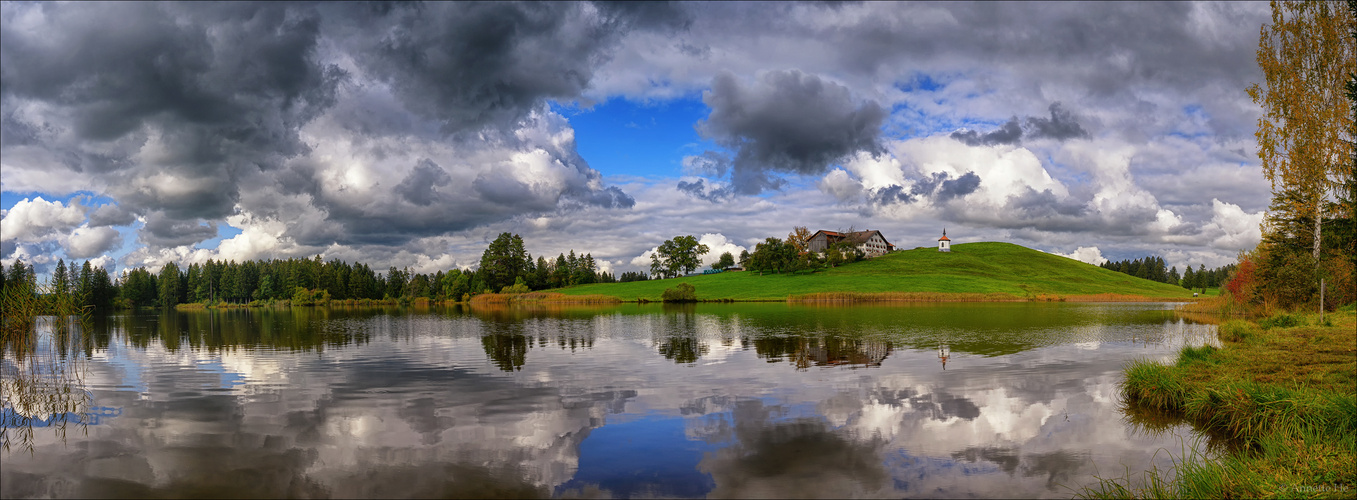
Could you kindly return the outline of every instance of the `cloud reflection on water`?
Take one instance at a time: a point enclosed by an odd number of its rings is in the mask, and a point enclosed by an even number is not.
[[[325,347],[297,349],[293,338],[273,337],[278,347],[188,344],[133,333],[141,322],[125,321],[91,357],[89,382],[98,404],[124,408],[123,416],[68,443],[41,441],[32,457],[5,457],[4,496],[166,495],[295,496],[528,496],[608,494],[701,496],[1069,496],[1066,489],[1096,473],[1148,466],[1158,448],[1180,449],[1171,435],[1151,436],[1128,431],[1115,400],[1122,363],[1131,356],[1173,352],[1175,344],[1211,331],[1131,309],[1106,328],[1077,324],[1049,329],[1047,345],[997,354],[968,340],[952,343],[952,364],[942,371],[930,338],[885,335],[881,317],[862,322],[867,333],[846,337],[844,318],[829,314],[808,322],[779,321],[777,305],[670,311],[603,311],[511,317],[335,314],[307,321]],[[651,479],[592,473],[593,464],[623,463],[661,475]],[[679,487],[661,471],[689,469],[675,478],[710,477],[705,493]],[[336,331],[362,331],[365,342],[346,344],[338,340]],[[1028,324],[1014,335],[1025,339],[1038,336]],[[1131,343],[1136,336],[1158,336],[1159,343]],[[664,448],[691,450],[671,456],[652,451]],[[1119,306],[1092,311],[1116,317]]]

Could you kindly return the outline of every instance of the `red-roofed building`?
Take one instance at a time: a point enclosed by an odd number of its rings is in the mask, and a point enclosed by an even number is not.
[[[950,239],[946,235],[945,229],[944,227],[943,235],[938,241],[938,252],[950,252]]]

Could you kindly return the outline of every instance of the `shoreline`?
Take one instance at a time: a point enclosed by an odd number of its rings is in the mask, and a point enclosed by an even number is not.
[[[388,300],[333,300],[326,303],[292,304],[286,300],[269,303],[223,303],[208,305],[200,303],[176,304],[173,309],[182,311],[228,309],[359,307],[422,307],[532,305],[596,305],[682,303],[692,304],[743,303],[831,304],[928,303],[986,302],[991,303],[1012,302],[1128,303],[1164,302],[1169,303],[1195,303],[1211,299],[1211,297],[1158,297],[1123,294],[1058,295],[1048,294],[1027,297],[994,293],[881,292],[877,293],[849,292],[827,292],[789,296],[782,298],[740,299],[730,298],[700,299],[688,302],[668,302],[643,298],[625,299],[613,296],[591,295],[579,296],[567,295],[556,292],[531,292],[524,294],[484,294],[473,297],[470,301],[437,301],[426,299],[417,299],[408,301]],[[152,310],[161,308],[153,307],[122,308],[117,310]]]
[[[1152,415],[1157,419],[1190,424],[1200,433],[1222,437],[1236,445],[1221,457],[1207,458],[1195,451],[1186,451],[1172,471],[1148,470],[1140,474],[1147,486],[1132,486],[1132,476],[1107,479],[1084,489],[1080,496],[1101,498],[1244,497],[1269,497],[1304,491],[1322,497],[1348,498],[1357,488],[1357,474],[1351,466],[1357,456],[1357,335],[1357,311],[1352,304],[1326,315],[1321,323],[1317,313],[1279,314],[1252,322],[1223,315],[1218,336],[1222,347],[1183,348],[1171,365],[1142,359],[1127,365],[1120,395],[1129,411]]]

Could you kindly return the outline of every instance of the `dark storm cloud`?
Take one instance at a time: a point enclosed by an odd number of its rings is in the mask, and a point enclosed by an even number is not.
[[[38,144],[38,132],[37,128],[21,120],[16,119],[12,110],[10,110],[0,115],[0,143],[11,147],[16,146]],[[4,66],[0,64],[0,69]]]
[[[1114,208],[1098,209],[1090,193],[1061,197],[1048,190],[1037,191],[1029,187],[1021,193],[1008,197],[1001,210],[990,212],[976,212],[954,211],[953,216],[962,221],[980,224],[993,228],[1062,233],[1095,233],[1104,238],[1142,237],[1152,233],[1151,225],[1157,220],[1159,207],[1133,204]],[[1174,229],[1175,235],[1188,228]]]
[[[97,5],[48,7],[43,11],[62,32],[39,40],[7,29],[3,37],[3,98],[49,101],[72,109],[79,138],[94,141],[113,140],[149,127],[158,132],[186,131],[175,144],[174,158],[197,167],[210,167],[194,163],[224,158],[223,144],[260,147],[267,151],[291,155],[306,149],[291,129],[332,102],[334,86],[343,75],[336,68],[319,65],[313,57],[320,19],[305,10],[272,4],[228,4],[196,5],[153,4]],[[116,28],[105,25],[110,18],[119,19]]]
[[[1018,118],[1014,117],[994,131],[982,134],[972,130],[964,130],[953,132],[950,137],[971,146],[1011,145],[1020,143],[1024,135],[1032,139],[1048,138],[1062,141],[1077,138],[1086,138],[1090,135],[1076,120],[1070,112],[1062,107],[1058,101],[1049,106],[1050,117],[1027,117],[1020,126]]]
[[[156,245],[199,240],[201,220],[218,220],[241,209],[268,218],[291,218],[299,207],[270,199],[263,192],[302,195],[336,227],[290,227],[288,235],[314,242],[378,241],[396,245],[417,237],[447,233],[529,214],[583,207],[631,208],[635,199],[615,187],[605,186],[570,143],[549,146],[551,159],[566,170],[564,184],[545,188],[491,173],[458,185],[453,174],[484,165],[453,164],[443,157],[379,184],[381,191],[360,204],[323,193],[335,180],[333,160],[310,157],[312,145],[333,143],[337,131],[371,162],[403,154],[411,139],[440,140],[448,132],[476,131],[451,144],[499,162],[506,155],[542,147],[540,137],[515,136],[517,129],[541,125],[546,99],[577,99],[621,35],[635,29],[674,30],[686,27],[687,15],[671,4],[499,3],[360,4],[7,4],[0,59],[0,110],[7,158],[11,148],[38,144],[76,174],[101,181],[118,206],[91,213],[94,226],[126,222],[129,214],[158,213],[143,241]],[[55,108],[50,125],[19,112],[35,105]],[[342,125],[314,132],[303,142],[300,129],[322,117]],[[541,128],[552,134],[570,126],[563,121]],[[359,69],[354,75],[338,68],[351,62]],[[180,238],[167,233],[175,228],[188,231]]]
[[[238,198],[235,181],[246,170],[268,169],[309,149],[297,136],[297,128],[331,104],[344,72],[316,61],[315,52],[319,19],[310,9],[276,4],[142,4],[41,5],[49,30],[7,28],[0,36],[0,95],[7,117],[21,104],[38,102],[61,109],[54,117],[70,116],[71,140],[45,145],[59,152],[76,175],[112,174],[110,192],[130,210],[164,209],[167,215],[184,220],[224,217]],[[135,150],[109,153],[101,146],[126,142],[159,144],[153,158],[139,162],[128,161]],[[174,177],[174,190],[158,190],[134,182],[152,173],[164,173]],[[196,193],[187,199],[181,193]]]
[[[711,114],[697,125],[699,133],[736,153],[733,163],[732,184],[738,194],[757,194],[765,190],[778,189],[784,181],[769,175],[776,172],[810,175],[822,173],[833,163],[858,152],[880,153],[883,149],[878,136],[887,112],[874,101],[857,102],[846,87],[810,74],[791,70],[766,72],[751,86],[744,86],[730,73],[719,74],[712,80],[712,89],[703,93],[703,100],[711,109]]]
[[[635,204],[634,198],[615,186],[611,186],[595,190],[583,189],[567,192],[564,198],[585,205],[605,208],[620,209],[632,208]]]
[[[132,224],[135,220],[135,215],[129,210],[119,205],[113,203],[110,203],[99,206],[88,213],[89,227],[110,226],[119,226]]]
[[[375,10],[365,5],[330,6],[338,13],[334,30],[365,70],[391,86],[409,111],[439,121],[446,133],[505,127],[522,118],[545,99],[576,100],[589,85],[596,67],[607,58],[618,37],[634,27],[669,29],[683,24],[682,13],[665,4],[602,4],[542,2],[512,3],[435,2],[387,5]],[[369,29],[373,24],[386,27],[381,30]]]
[[[535,208],[539,210],[545,210],[550,206],[534,193],[531,186],[506,172],[497,170],[491,172],[487,172],[477,177],[473,183],[473,187],[483,200],[493,203],[505,205],[519,205],[527,201],[534,200],[540,203]]]
[[[195,244],[204,240],[215,237],[218,231],[217,223],[211,221],[205,225],[197,221],[183,221],[168,217],[160,212],[153,212],[147,216],[144,229],[140,234],[143,242],[157,247],[170,247]]]
[[[729,186],[721,187],[713,186],[710,190],[706,189],[704,179],[699,179],[693,182],[680,181],[677,185],[677,189],[695,198],[701,199],[713,203],[718,203],[728,200],[734,194]]]
[[[1253,62],[1258,40],[1256,27],[1267,21],[1267,6],[1194,5],[1186,2],[1110,2],[1097,4],[955,2],[938,4],[894,4],[872,12],[848,28],[834,22],[805,28],[798,35],[817,38],[839,49],[839,63],[851,71],[869,74],[902,61],[939,60],[974,60],[982,64],[1012,66],[1041,80],[1071,78],[1092,94],[1106,96],[1126,92],[1132,84],[1151,82],[1184,91],[1201,91],[1203,82],[1247,81],[1258,73],[1257,66],[1236,61]],[[751,26],[751,18],[768,15],[760,9],[746,9],[740,13],[721,12],[709,30],[733,30],[733,26]],[[1194,9],[1207,11],[1205,16],[1194,15]],[[900,29],[903,22],[918,29]],[[758,36],[764,32],[755,31],[748,36]]]
[[[1006,144],[1015,144],[1020,141],[1023,131],[1015,117],[997,129],[984,135],[972,130],[966,130],[953,132],[950,137],[971,146]]]
[[[979,187],[981,181],[979,176],[973,172],[968,172],[956,179],[947,179],[943,181],[936,194],[938,201],[946,201],[972,193]]]
[[[1060,102],[1054,102],[1049,106],[1050,118],[1038,117],[1029,117],[1026,121],[1029,132],[1029,136],[1037,138],[1050,138],[1058,140],[1066,140],[1076,138],[1089,138],[1089,133],[1081,127],[1070,112],[1062,107]]]
[[[1049,188],[1039,192],[1029,187],[1021,195],[1009,197],[1007,208],[1027,218],[1081,217],[1089,210],[1086,203],[1070,199],[1058,199]]]
[[[427,159],[423,159],[395,188],[395,192],[400,195],[408,201],[417,205],[427,206],[433,203],[436,195],[435,189],[447,185],[452,181],[450,175],[437,164]]]
[[[893,184],[884,188],[881,188],[871,193],[870,197],[871,201],[880,204],[889,204],[902,203],[907,204],[912,203],[917,200],[916,195],[910,192],[907,192],[903,186]]]
[[[975,172],[968,172],[953,180],[946,172],[935,172],[934,174],[916,180],[907,192],[901,185],[892,185],[872,191],[868,198],[872,202],[878,204],[912,203],[921,199],[930,199],[937,203],[942,203],[971,193],[980,187],[981,179]]]

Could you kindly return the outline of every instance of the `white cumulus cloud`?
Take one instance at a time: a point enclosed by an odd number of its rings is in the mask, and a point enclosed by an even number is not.
[[[1055,255],[1059,255],[1064,257],[1095,265],[1099,265],[1109,260],[1102,256],[1101,252],[1097,246],[1091,247],[1078,247],[1074,252],[1067,254],[1056,252],[1050,252]]]
[[[65,247],[67,256],[73,259],[87,259],[99,256],[115,248],[122,243],[121,234],[116,230],[108,226],[90,228],[86,225],[76,229],[68,236]]]
[[[31,199],[26,198],[18,202],[10,209],[4,212],[3,219],[0,219],[0,239],[8,241],[37,241],[59,233],[64,233],[76,227],[85,220],[84,208],[75,203],[68,206],[59,201],[48,201],[39,196]]]

